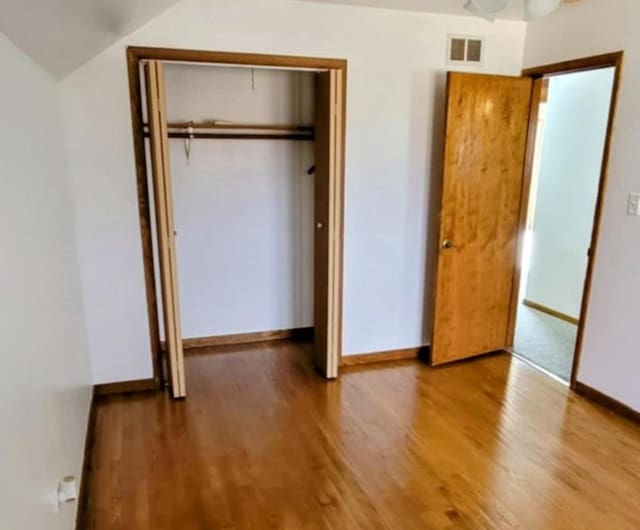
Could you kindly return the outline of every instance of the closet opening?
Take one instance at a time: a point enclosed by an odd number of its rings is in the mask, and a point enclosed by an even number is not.
[[[343,209],[346,60],[132,47],[127,50],[137,182],[151,348],[156,384],[168,386],[174,399],[187,396],[183,351],[201,347],[245,343],[284,338],[313,339],[313,360],[318,373],[329,379],[337,377],[341,354]]]

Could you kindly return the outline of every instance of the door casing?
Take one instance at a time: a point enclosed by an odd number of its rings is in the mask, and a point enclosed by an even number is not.
[[[617,109],[624,57],[624,51],[610,53],[524,69],[521,75],[533,78],[534,83],[525,166],[524,186],[520,208],[521,212],[518,236],[518,252],[516,258],[516,272],[511,301],[510,342],[513,346],[516,324],[517,300],[520,283],[522,248],[525,229],[533,165],[534,150],[536,138],[537,117],[542,80],[553,76],[612,67],[615,68],[612,95],[596,201],[590,247],[583,291],[576,343],[570,379],[570,388],[576,391],[578,374],[583,346],[585,325],[588,317],[590,295],[593,283],[594,265],[598,250],[603,208],[608,182],[608,170]]]
[[[330,277],[328,288],[333,295],[328,317],[332,324],[332,358],[330,364],[332,371],[326,375],[330,378],[337,377],[342,354],[343,258],[344,194],[347,69],[347,61],[342,59],[242,53],[132,46],[127,48],[127,61],[138,203],[149,332],[154,381],[158,389],[165,383],[164,379],[155,275],[149,184],[144,132],[141,65],[150,60],[191,63],[207,63],[221,65],[250,66],[299,70],[332,71],[338,77],[340,89],[340,114],[338,156],[335,169],[335,180],[332,184],[333,194],[331,211],[333,222],[329,224],[331,248],[331,266],[333,273]]]

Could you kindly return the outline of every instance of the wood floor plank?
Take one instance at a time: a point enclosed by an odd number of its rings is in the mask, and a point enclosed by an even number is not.
[[[217,356],[202,351],[185,359],[190,398],[178,403],[159,393],[99,398],[86,527],[92,530],[331,529],[617,529],[640,529],[640,428],[569,392],[568,388],[508,355],[497,355],[433,370],[416,360],[344,369],[340,380],[327,382],[314,373],[308,345],[287,341],[217,349]]]

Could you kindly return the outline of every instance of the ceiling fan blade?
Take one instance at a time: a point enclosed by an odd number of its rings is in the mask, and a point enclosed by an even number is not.
[[[550,14],[554,11],[557,10],[562,2],[562,0],[525,0],[525,19],[528,21],[543,17]]]
[[[475,15],[482,17],[490,21],[494,21],[496,15],[506,8],[508,0],[468,0],[464,7],[467,10]]]

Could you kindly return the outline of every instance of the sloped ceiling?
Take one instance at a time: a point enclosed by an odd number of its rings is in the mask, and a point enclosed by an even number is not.
[[[178,2],[178,0],[0,0],[0,31],[56,78],[62,78],[124,36],[146,23],[160,13]]]
[[[181,0],[0,0],[0,31],[55,77],[60,79],[80,66],[120,39],[146,23],[165,10],[178,3]],[[448,14],[470,15],[463,7],[467,0],[287,0],[340,4]],[[498,18],[522,20],[524,0],[510,0],[508,8]]]

